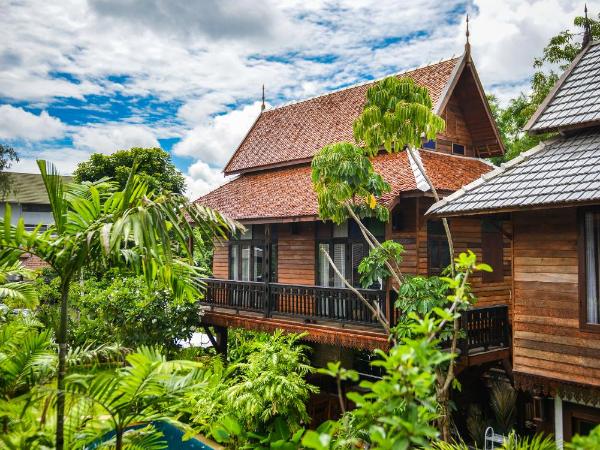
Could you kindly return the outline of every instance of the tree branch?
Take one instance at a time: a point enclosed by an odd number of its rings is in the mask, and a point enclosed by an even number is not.
[[[415,163],[428,184],[431,190],[433,195],[436,202],[440,202],[440,198],[434,185],[432,181],[428,175],[420,159],[411,146],[406,146],[407,149],[412,159]],[[454,266],[454,245],[453,240],[448,223],[447,218],[442,218],[442,221],[446,235],[448,243],[450,256],[450,264],[452,276],[454,276],[455,271]]]
[[[385,317],[381,312],[379,305],[375,302],[375,307],[353,286],[349,283],[341,273],[331,258],[328,252],[323,248],[321,248],[321,252],[324,254],[330,265],[336,274],[342,281],[345,286],[349,289],[367,306],[374,316],[382,326],[388,336],[391,336],[391,332],[390,328],[389,323]]]

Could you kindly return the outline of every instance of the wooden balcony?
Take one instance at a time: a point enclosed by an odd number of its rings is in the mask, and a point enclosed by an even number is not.
[[[380,325],[366,306],[349,289],[274,283],[252,282],[217,279],[204,279],[206,291],[202,304],[210,307],[209,319],[219,319],[213,324],[225,326],[237,325],[266,330],[280,328],[292,331],[315,331],[325,333],[329,331],[336,335],[349,334],[348,341],[360,348],[387,347],[387,340]],[[510,335],[507,305],[474,308],[462,313],[461,324],[465,332],[457,347],[465,364],[472,365],[462,357],[475,358],[483,363],[509,357]],[[358,289],[364,297],[379,304],[382,311],[386,311],[386,292],[381,290]],[[368,344],[362,345],[362,341],[368,341]],[[244,323],[239,316],[246,318]]]

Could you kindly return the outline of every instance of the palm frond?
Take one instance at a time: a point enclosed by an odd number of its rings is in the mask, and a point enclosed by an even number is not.
[[[64,188],[62,179],[56,167],[48,161],[38,160],[37,163],[41,173],[42,177],[49,199],[55,226],[58,232],[63,232],[66,221],[67,207],[67,203],[64,194]]]

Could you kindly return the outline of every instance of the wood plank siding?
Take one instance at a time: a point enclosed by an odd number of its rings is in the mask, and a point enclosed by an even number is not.
[[[569,382],[600,386],[600,335],[582,330],[579,319],[580,308],[579,303],[578,268],[578,229],[576,208],[513,213],[514,231],[514,317],[513,322],[514,336],[514,371]]]
[[[278,224],[278,278],[276,282],[288,284],[316,285],[315,270],[315,257],[316,252],[315,237],[315,222],[304,222],[306,223],[282,224]]]
[[[229,256],[228,243],[227,241],[218,240],[220,241],[215,241],[214,245],[212,266],[213,276],[214,278],[225,279],[229,279],[229,267],[228,260]]]

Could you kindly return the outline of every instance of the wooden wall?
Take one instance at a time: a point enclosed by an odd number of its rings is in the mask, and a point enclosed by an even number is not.
[[[278,234],[278,282],[290,284],[315,285],[315,222],[303,222],[294,224],[279,224],[277,232]]]
[[[405,252],[401,268],[404,274],[411,275],[417,274],[427,276],[428,270],[427,220],[423,215],[431,205],[433,200],[426,198],[402,198],[397,207],[402,209],[403,217],[407,225],[404,231],[394,231],[388,226],[388,237],[395,240],[404,246]],[[505,233],[503,240],[503,280],[495,282],[483,282],[482,273],[473,274],[471,285],[474,293],[478,299],[477,305],[482,307],[503,304],[511,305],[512,277],[512,242],[510,238],[512,231],[511,221],[505,221],[502,226]],[[452,218],[449,222],[454,241],[456,254],[470,250],[476,254],[479,262],[487,262],[482,260],[482,223],[480,218]]]
[[[217,241],[214,243],[213,260],[213,277],[220,279],[229,279],[228,252],[228,245],[227,241]]]
[[[444,110],[441,115],[444,119],[446,123],[446,128],[444,132],[439,134],[436,142],[436,151],[452,154],[452,143],[461,144],[465,146],[465,156],[474,157],[476,155],[473,149],[471,134],[468,126],[465,120],[460,101],[457,94],[453,94],[449,100]]]
[[[580,330],[579,317],[578,266],[578,242],[577,215],[575,209],[558,209],[543,211],[513,213],[514,231],[514,274],[513,363],[514,371],[566,381],[600,386],[600,335]]]

